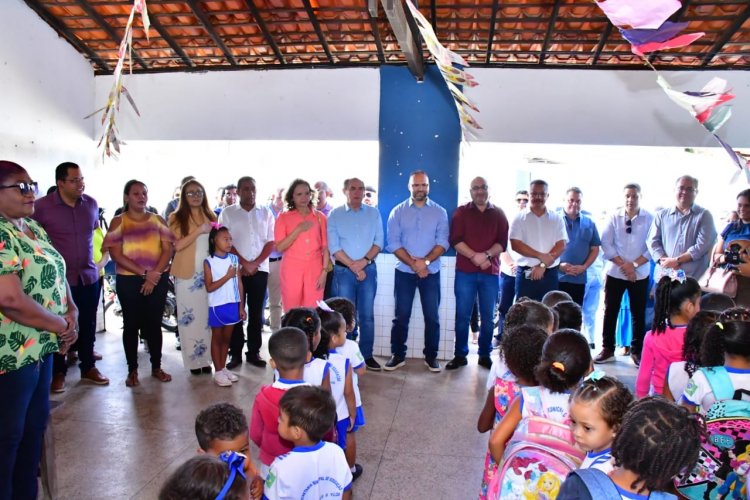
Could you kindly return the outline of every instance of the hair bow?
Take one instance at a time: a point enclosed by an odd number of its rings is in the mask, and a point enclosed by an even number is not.
[[[605,372],[601,370],[593,370],[589,375],[584,378],[584,381],[588,381],[590,380],[595,382],[606,376]]]
[[[216,222],[211,222],[210,224],[212,228],[213,229],[218,230],[223,227],[220,223]]]
[[[319,300],[321,301],[317,301],[317,307],[322,310],[325,311],[330,312],[334,312],[334,311],[325,301]]]
[[[231,451],[221,453],[218,458],[228,465],[230,473],[222,489],[217,496],[215,500],[223,500],[232,486],[237,475],[238,474],[247,479],[245,474],[244,467],[245,456],[239,453]]]
[[[680,283],[684,283],[686,279],[686,275],[683,269],[679,269],[663,268],[663,266],[660,270],[659,278],[657,282],[661,280],[665,276],[669,277],[673,281],[677,281]]]

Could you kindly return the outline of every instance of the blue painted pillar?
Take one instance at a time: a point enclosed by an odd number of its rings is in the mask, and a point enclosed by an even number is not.
[[[407,184],[410,172],[420,169],[425,170],[430,178],[430,198],[445,208],[450,218],[458,200],[458,170],[461,134],[457,112],[452,98],[436,66],[431,64],[427,66],[424,82],[418,83],[406,67],[380,66],[380,94],[379,141],[380,147],[378,204],[385,225],[392,208],[409,196]]]

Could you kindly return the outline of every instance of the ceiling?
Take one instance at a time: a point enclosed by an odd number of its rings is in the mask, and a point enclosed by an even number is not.
[[[352,67],[407,63],[381,5],[375,18],[368,11],[367,0],[147,0],[152,27],[148,41],[137,16],[133,42],[133,73],[313,67]],[[608,69],[643,69],[643,61],[631,53],[629,45],[592,0],[423,0],[418,4],[444,46],[463,56],[474,67],[552,67]],[[704,31],[706,35],[691,46],[650,56],[650,61],[659,69],[750,69],[750,0],[734,1],[683,0],[683,6],[670,20],[690,22],[686,32]],[[117,61],[117,51],[134,1],[130,0],[23,0],[92,63],[96,74],[112,74]],[[430,55],[423,49],[425,60]]]

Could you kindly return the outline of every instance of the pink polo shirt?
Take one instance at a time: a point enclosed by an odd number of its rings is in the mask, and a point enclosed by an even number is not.
[[[300,234],[290,247],[283,252],[284,257],[307,261],[317,260],[322,261],[322,250],[327,247],[327,221],[326,216],[317,210],[313,210],[304,217],[296,209],[279,214],[275,224],[274,237],[276,244],[285,238],[301,223],[306,220],[312,221],[312,227]]]

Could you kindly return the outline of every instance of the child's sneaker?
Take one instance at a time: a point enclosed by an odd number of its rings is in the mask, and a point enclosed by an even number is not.
[[[214,378],[214,382],[219,386],[224,387],[228,387],[232,385],[231,381],[227,376],[224,371],[219,371],[215,373]]]
[[[225,367],[222,371],[228,380],[233,383],[238,381],[239,377],[230,371]]]

